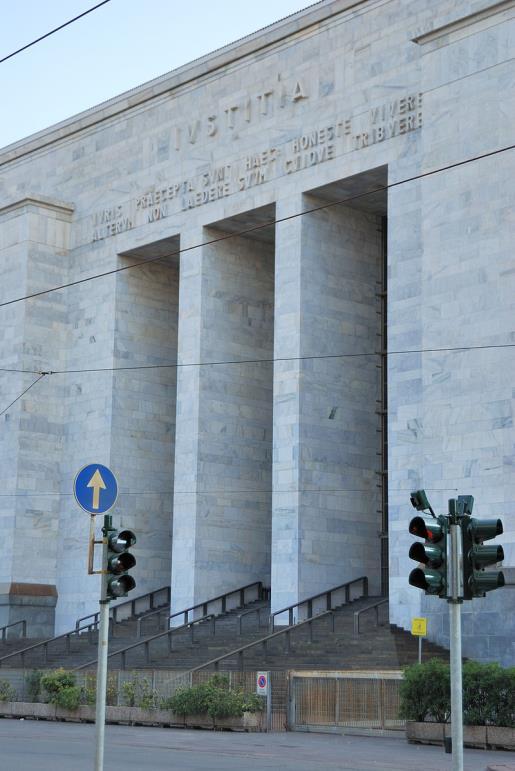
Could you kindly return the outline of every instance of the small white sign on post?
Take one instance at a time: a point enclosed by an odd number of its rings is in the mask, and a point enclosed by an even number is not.
[[[256,677],[256,691],[257,695],[268,696],[268,690],[269,686],[268,677],[268,672],[257,672]]]

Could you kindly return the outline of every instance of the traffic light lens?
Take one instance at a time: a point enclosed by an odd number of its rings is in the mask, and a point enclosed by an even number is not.
[[[112,533],[109,539],[109,548],[115,552],[120,553],[133,546],[136,542],[136,537],[133,531],[127,530],[123,530],[123,531]]]
[[[136,583],[133,577],[128,575],[123,575],[108,582],[108,590],[111,597],[116,598],[126,596],[128,592],[135,588]]]
[[[425,569],[416,568],[410,572],[409,581],[410,585],[423,589],[426,593],[438,595],[445,589],[445,580],[443,575],[439,572]]]
[[[425,520],[422,517],[418,516],[412,519],[409,526],[409,532],[412,534],[422,538],[427,538],[428,536]]]
[[[108,564],[109,571],[114,574],[121,574],[135,566],[136,560],[132,554],[128,552],[124,552],[109,559]]]

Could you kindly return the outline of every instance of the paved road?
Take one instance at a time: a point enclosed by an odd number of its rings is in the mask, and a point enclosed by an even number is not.
[[[265,771],[279,769],[286,771],[343,770],[348,771],[446,771],[451,768],[451,759],[441,748],[408,744],[402,739],[298,733],[252,734],[118,726],[106,726],[105,771]],[[94,756],[94,725],[70,724],[41,721],[0,719],[0,771],[92,771]],[[515,764],[514,754],[465,750],[465,771],[483,771],[491,764]]]

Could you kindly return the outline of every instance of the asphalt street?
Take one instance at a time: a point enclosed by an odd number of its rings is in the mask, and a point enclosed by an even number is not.
[[[356,771],[444,771],[451,768],[451,758],[442,748],[409,744],[402,738],[365,737],[299,733],[253,734],[120,726],[106,726],[105,771],[133,771],[147,769],[154,771],[264,771],[272,768],[290,771],[311,771],[318,769]],[[95,734],[94,725],[6,719],[0,721],[0,771],[93,771]],[[465,750],[465,771],[484,771],[490,764],[515,766],[515,756],[511,753]]]

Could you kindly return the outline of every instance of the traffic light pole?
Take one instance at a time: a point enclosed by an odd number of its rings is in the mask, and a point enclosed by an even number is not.
[[[108,580],[107,567],[108,537],[112,519],[109,515],[104,515],[104,521],[102,547],[102,567],[98,638],[98,653],[96,695],[96,747],[94,771],[103,771],[104,765],[105,712],[106,707],[108,643],[109,621],[109,599],[107,599],[107,584]]]
[[[461,540],[461,529],[458,523],[455,501],[449,499],[449,541],[450,559],[448,560],[451,595],[449,599],[450,645],[451,712],[452,760],[452,771],[463,771],[463,710],[462,701],[461,608],[463,592],[461,563],[463,556],[460,552]]]

